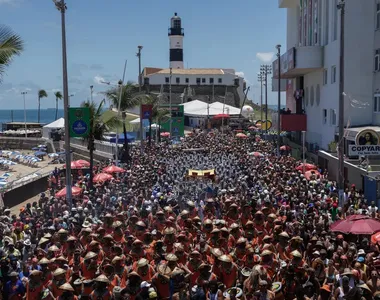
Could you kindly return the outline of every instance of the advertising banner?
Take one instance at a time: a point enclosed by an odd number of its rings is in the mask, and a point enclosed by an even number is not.
[[[87,107],[79,107],[75,108],[69,108],[69,119],[70,137],[83,137],[81,138],[87,137],[90,131],[90,109]]]
[[[349,145],[349,156],[361,156],[376,155],[380,155],[380,138],[379,134],[375,131],[371,129],[364,129],[359,132],[356,136],[355,141],[356,145]]]

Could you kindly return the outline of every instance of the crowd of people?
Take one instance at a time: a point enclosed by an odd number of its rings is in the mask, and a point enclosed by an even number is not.
[[[329,227],[333,222],[358,212],[378,218],[377,208],[373,204],[367,208],[363,194],[352,186],[345,191],[343,207],[338,206],[336,183],[322,170],[306,178],[301,170],[295,168],[301,163],[288,155],[277,157],[272,143],[252,135],[245,139],[237,139],[234,132],[200,131],[185,137],[180,144],[172,145],[165,142],[146,147],[143,154],[136,148],[131,149],[131,161],[112,180],[92,185],[87,175],[74,176],[73,184],[83,189],[80,195],[74,197],[72,206],[63,198],[55,198],[56,186],[41,195],[39,201],[27,204],[18,215],[12,215],[9,208],[3,209],[0,218],[0,276],[2,287],[2,299],[18,300],[53,299],[243,299],[322,299],[368,299],[379,298],[380,280],[378,271],[380,267],[379,248],[366,236],[344,235],[332,232]],[[188,169],[215,170],[215,177],[188,177]],[[100,172],[108,163],[99,163],[96,172]],[[56,169],[54,176],[60,176]]]

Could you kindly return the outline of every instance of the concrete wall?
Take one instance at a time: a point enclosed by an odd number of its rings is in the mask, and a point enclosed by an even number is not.
[[[48,188],[48,176],[46,176],[38,179],[27,184],[14,189],[4,194],[4,205],[8,207],[12,207],[17,205],[29,199],[38,195],[43,192],[45,192]]]
[[[14,137],[0,136],[0,148],[5,150],[9,149],[30,150],[40,144],[43,144],[47,143],[48,147],[48,151],[51,152],[53,151],[53,147],[50,141],[45,140],[47,139],[39,138],[32,138],[18,137]]]

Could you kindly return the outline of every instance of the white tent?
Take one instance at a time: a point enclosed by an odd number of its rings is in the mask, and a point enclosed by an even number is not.
[[[209,106],[207,103],[198,101],[204,104],[191,106],[187,108],[185,106],[184,110],[184,114],[187,116],[196,117],[213,116],[220,114],[239,115],[240,113],[240,109],[220,102],[216,102],[212,103]],[[192,101],[188,103],[194,102]],[[199,100],[193,100],[195,101]]]
[[[42,137],[46,138],[50,138],[50,133],[54,130],[63,129],[65,125],[65,121],[64,118],[61,118],[56,120],[51,123],[44,126],[43,127],[42,133]]]
[[[137,118],[129,122],[131,124],[140,124],[140,118]]]

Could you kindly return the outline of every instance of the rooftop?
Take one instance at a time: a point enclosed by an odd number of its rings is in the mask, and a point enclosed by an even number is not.
[[[189,69],[172,69],[172,74],[183,75],[224,75],[225,73],[222,69],[212,68],[193,68]],[[156,73],[163,74],[170,74],[170,70],[169,68],[167,69],[163,69]]]

